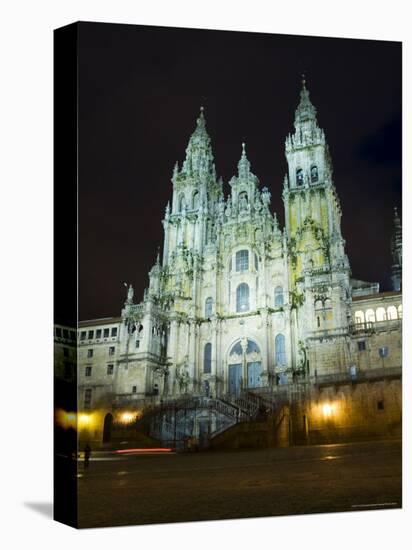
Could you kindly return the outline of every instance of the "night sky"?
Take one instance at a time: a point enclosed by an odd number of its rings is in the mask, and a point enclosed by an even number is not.
[[[342,230],[354,278],[380,282],[382,290],[390,290],[391,243],[393,206],[401,207],[401,43],[337,39],[118,25],[82,23],[80,27],[79,62],[79,319],[87,319],[119,315],[126,293],[123,281],[133,284],[137,302],[148,284],[148,274],[163,238],[162,220],[166,204],[172,194],[171,174],[176,160],[182,163],[189,138],[194,129],[200,106],[204,105],[208,132],[211,137],[217,173],[223,177],[227,196],[229,179],[236,173],[242,141],[246,141],[248,157],[262,187],[267,185],[272,195],[271,209],[275,211],[282,226],[284,221],[281,193],[286,166],[284,143],[286,135],[293,131],[294,112],[299,100],[301,73],[305,72],[311,99],[318,111],[318,123],[325,131],[334,167],[334,181],[342,206]]]

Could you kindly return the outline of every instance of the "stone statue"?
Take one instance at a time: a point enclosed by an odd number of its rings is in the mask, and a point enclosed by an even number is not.
[[[239,198],[239,209],[242,210],[246,210],[248,207],[248,203],[247,198],[245,194],[241,194]]]
[[[225,212],[227,217],[230,218],[232,214],[231,200],[229,196],[228,202],[227,200],[227,204],[226,211]]]

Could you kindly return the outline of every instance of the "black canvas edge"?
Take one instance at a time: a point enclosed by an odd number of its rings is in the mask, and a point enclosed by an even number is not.
[[[77,357],[77,338],[78,294],[77,290],[78,268],[77,242],[78,236],[77,221],[78,199],[77,179],[78,137],[77,125],[78,103],[78,72],[77,68],[78,44],[78,23],[73,24],[54,30],[54,59],[53,63],[54,77],[54,180],[54,323],[69,327],[76,332],[76,359]],[[77,420],[77,359],[75,362],[73,374],[69,381],[56,378],[56,356],[54,366],[54,409],[55,413],[54,432],[54,520],[78,528],[77,469],[77,430],[73,428],[65,428],[56,423],[56,412],[60,410],[73,413]]]

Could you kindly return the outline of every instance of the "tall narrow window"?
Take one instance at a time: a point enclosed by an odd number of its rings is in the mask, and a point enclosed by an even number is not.
[[[210,297],[208,297],[205,302],[205,318],[209,318],[212,316],[213,310],[213,299]]]
[[[296,170],[296,185],[298,186],[302,186],[304,182],[304,177],[303,170],[299,168],[299,169]]]
[[[179,199],[179,212],[183,211],[183,210],[185,207],[185,198],[183,194],[182,194]]]
[[[245,271],[249,269],[249,251],[247,250],[241,250],[237,252],[236,253],[236,271]]]
[[[211,373],[211,365],[212,349],[212,345],[211,343],[207,343],[204,348],[204,363],[203,367],[204,373],[209,374]]]
[[[285,342],[285,338],[283,334],[278,334],[275,339],[275,353],[276,365],[281,366],[286,365],[286,357]]]
[[[318,170],[317,166],[313,165],[311,168],[311,183],[316,183],[318,180]]]
[[[193,195],[193,203],[192,205],[194,210],[196,210],[198,208],[199,202],[199,194],[200,193],[196,192]]]
[[[237,312],[241,312],[248,311],[249,309],[249,287],[246,283],[242,283],[237,287],[236,294],[236,310]]]
[[[274,302],[275,307],[282,307],[284,304],[284,299],[283,288],[280,286],[275,287]]]

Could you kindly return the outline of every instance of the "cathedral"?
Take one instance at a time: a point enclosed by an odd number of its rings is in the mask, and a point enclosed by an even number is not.
[[[356,378],[361,373],[379,368],[399,368],[401,364],[401,296],[402,240],[400,218],[395,210],[392,245],[393,263],[393,291],[379,293],[379,284],[353,279],[341,229],[342,210],[334,183],[332,163],[325,134],[318,124],[316,111],[303,80],[294,120],[294,131],[285,138],[287,169],[283,184],[285,227],[280,227],[275,213],[271,211],[270,191],[261,185],[248,159],[246,144],[242,144],[236,175],[229,181],[230,193],[225,196],[222,179],[217,176],[211,142],[202,108],[187,146],[183,165],[175,164],[172,177],[172,196],[165,209],[163,249],[149,273],[149,284],[141,302],[136,302],[132,285],[128,287],[126,301],[119,317],[78,322],[78,366],[79,404],[83,409],[143,402],[151,398],[166,400],[185,395],[200,395],[212,398],[256,392],[302,383],[313,383],[331,376]]]

